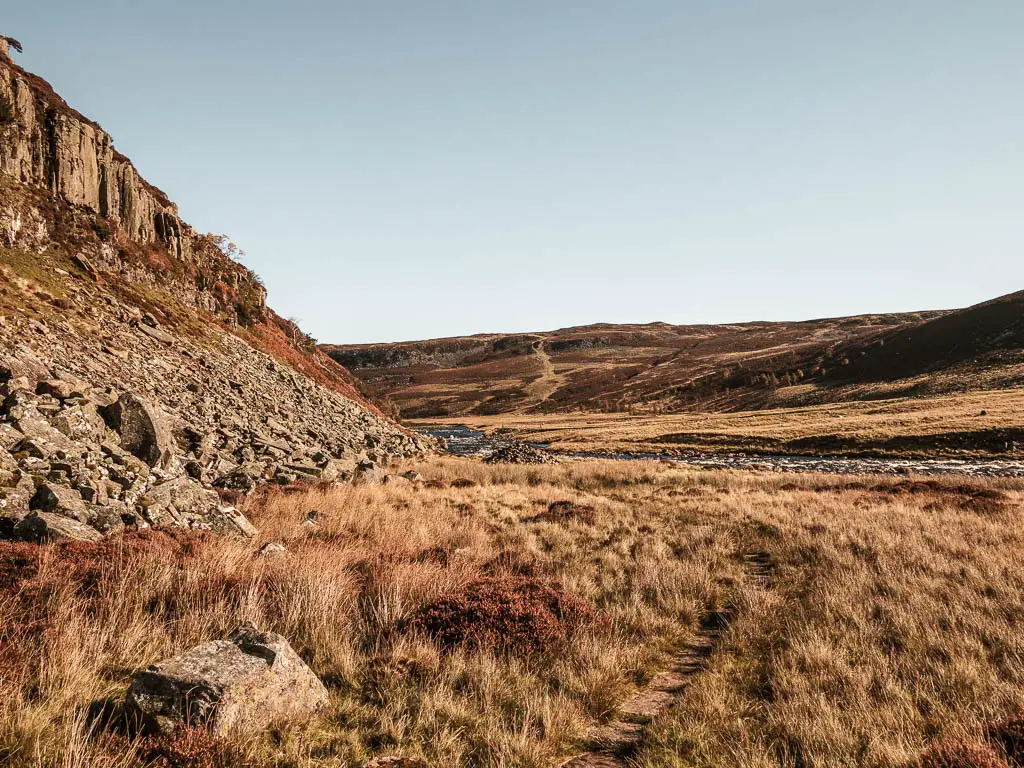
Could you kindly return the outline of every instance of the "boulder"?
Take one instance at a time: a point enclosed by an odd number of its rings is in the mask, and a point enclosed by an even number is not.
[[[48,395],[59,400],[66,400],[71,398],[84,396],[84,386],[62,379],[49,379],[38,382],[36,389],[36,394],[41,395]]]
[[[125,528],[124,518],[129,516],[127,508],[123,503],[115,502],[107,505],[91,507],[88,513],[90,525],[105,535],[117,533]]]
[[[34,511],[14,526],[14,534],[16,538],[33,541],[74,540],[95,542],[100,540],[104,537],[99,531],[84,523],[62,515],[39,511]]]
[[[240,467],[220,476],[213,483],[214,486],[222,489],[248,493],[253,490],[261,479],[259,475],[244,467]]]
[[[50,513],[57,514],[83,522],[87,521],[86,504],[79,492],[69,487],[51,483],[42,483],[30,501],[30,509]]]
[[[53,376],[50,368],[36,357],[26,352],[22,353],[16,356],[5,356],[0,359],[0,381],[7,382],[11,380],[24,378],[33,389],[40,381],[49,379]]]
[[[104,423],[95,406],[89,402],[83,405],[65,408],[51,420],[51,425],[66,436],[72,439],[99,442],[104,438]]]
[[[216,491],[204,489],[185,475],[174,479],[153,485],[140,500],[144,518],[152,525],[170,525],[211,530],[219,534],[249,537],[257,535],[258,531],[241,512],[232,506],[223,504]]]
[[[137,328],[146,335],[165,344],[172,345],[175,341],[175,337],[171,334],[159,328],[150,326],[145,324],[140,324]]]
[[[5,422],[0,422],[0,448],[5,452],[13,451],[17,445],[25,436],[11,425]],[[0,454],[1,456],[7,454]]]
[[[345,462],[335,459],[329,459],[323,463],[321,470],[321,480],[332,483],[341,481],[350,477],[352,465],[353,466],[351,462]]]
[[[171,732],[183,725],[208,725],[216,735],[221,736],[233,730],[257,730],[275,722],[307,717],[328,701],[328,691],[281,635],[259,631],[252,627],[241,627],[227,639],[208,642],[148,668],[135,676],[127,692],[126,709],[150,732]]]
[[[102,410],[103,416],[109,426],[120,434],[122,446],[133,455],[144,461],[150,466],[166,467],[170,462],[173,451],[173,441],[170,433],[155,409],[145,401],[131,393],[124,393],[116,402]]]
[[[208,516],[210,529],[221,535],[232,535],[250,538],[257,536],[260,532],[244,515],[233,506],[229,505],[219,505]]]
[[[35,487],[30,475],[21,473],[20,478],[15,479],[15,473],[11,472],[7,478],[8,482],[14,484],[6,484],[0,487],[0,539],[14,538],[14,529],[17,524],[30,514],[29,503],[35,492]]]
[[[371,462],[360,462],[356,467],[353,473],[352,482],[357,485],[364,484],[378,484],[381,480],[381,476],[375,464]]]

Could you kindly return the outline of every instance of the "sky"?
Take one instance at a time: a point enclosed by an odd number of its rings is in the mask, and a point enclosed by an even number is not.
[[[597,322],[720,323],[960,307],[1024,288],[1024,2],[1017,0],[504,0],[288,0],[89,0],[36,0],[6,4],[0,30],[25,44],[19,64],[45,77],[74,107],[103,125],[147,180],[166,190],[195,229],[229,234],[247,253],[243,261],[265,279],[270,305],[327,343],[385,342],[488,332],[538,331]]]

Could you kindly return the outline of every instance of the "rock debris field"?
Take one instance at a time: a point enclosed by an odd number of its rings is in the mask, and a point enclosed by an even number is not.
[[[403,433],[390,422],[245,343],[232,333],[212,331],[204,346],[169,330],[156,318],[124,304],[98,286],[68,280],[69,308],[43,320],[21,315],[0,317],[0,537],[30,540],[76,539],[94,540],[128,526],[170,525],[213,530],[219,533],[253,535],[252,525],[224,499],[224,491],[249,492],[262,483],[326,482],[380,479],[380,469],[390,457],[415,455],[427,444]]]

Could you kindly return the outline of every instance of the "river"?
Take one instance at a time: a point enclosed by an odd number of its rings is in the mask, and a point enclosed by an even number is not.
[[[797,455],[761,455],[694,453],[686,455],[655,453],[559,452],[553,454],[567,459],[662,460],[682,465],[713,469],[743,469],[791,472],[841,474],[926,475],[966,475],[978,477],[1024,477],[1024,462],[1008,460],[863,458],[853,458]],[[491,436],[463,425],[450,425],[420,429],[423,434],[444,440],[449,453],[456,456],[484,458],[496,450],[516,441],[499,436]],[[534,447],[546,449],[547,444],[533,443]]]

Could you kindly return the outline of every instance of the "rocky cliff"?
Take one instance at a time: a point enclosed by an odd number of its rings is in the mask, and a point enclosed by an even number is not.
[[[48,193],[48,197],[6,194],[0,217],[0,244],[38,249],[55,242],[85,254],[101,270],[118,273],[136,282],[158,281],[165,289],[173,285],[179,296],[195,306],[231,319],[252,320],[264,311],[265,291],[255,274],[224,256],[211,237],[197,233],[179,218],[176,206],[158,189],[143,179],[129,160],[114,149],[112,139],[102,128],[67,105],[44,80],[21,69],[0,53],[0,174],[32,191]],[[72,208],[63,215],[52,207],[54,199]]]
[[[21,69],[0,53],[0,536],[93,538],[128,525],[170,524],[247,534],[250,526],[224,499],[266,483],[330,482],[373,479],[392,457],[413,454],[425,446],[359,397],[347,372],[316,349],[314,341],[265,306],[265,290],[255,274],[226,256],[217,238],[199,234],[179,218],[176,207],[158,189],[144,180],[101,128],[66,104],[45,81]]]

